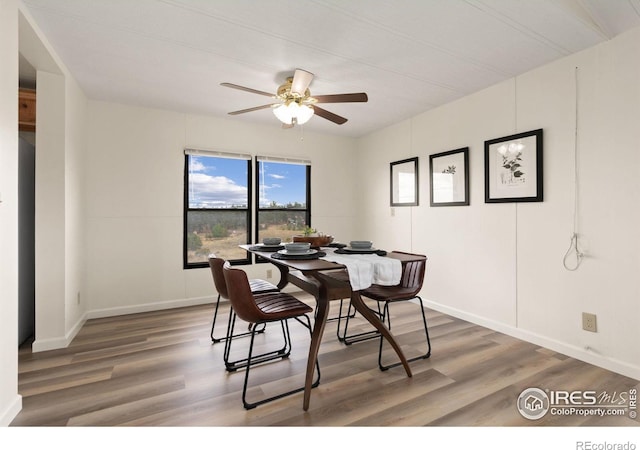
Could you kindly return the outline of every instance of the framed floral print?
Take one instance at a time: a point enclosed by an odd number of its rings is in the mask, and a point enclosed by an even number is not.
[[[543,130],[539,129],[504,137],[485,141],[485,203],[516,202],[543,202]]]
[[[430,170],[430,206],[458,206],[469,205],[469,149],[467,147],[431,155],[429,156]]]

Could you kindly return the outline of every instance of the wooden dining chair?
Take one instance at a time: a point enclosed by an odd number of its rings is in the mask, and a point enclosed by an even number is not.
[[[230,324],[230,332],[232,336],[236,317],[256,325],[250,331],[251,336],[247,358],[238,361],[233,370],[245,367],[245,377],[242,398],[245,409],[251,409],[257,406],[304,390],[304,385],[294,389],[253,402],[247,402],[247,394],[250,370],[254,365],[278,359],[285,359],[289,357],[292,348],[288,322],[289,319],[294,319],[308,329],[310,337],[312,333],[311,322],[308,315],[313,309],[290,294],[279,292],[253,294],[246,274],[243,270],[233,269],[227,261],[223,266],[224,275],[232,308],[232,316]],[[257,326],[262,324],[266,325],[273,322],[280,322],[283,334],[284,344],[282,348],[259,355],[253,355],[253,350]],[[319,384],[320,372],[318,361],[315,360],[317,377],[312,386],[315,387]],[[230,347],[233,339],[229,339],[225,347]]]
[[[221,299],[229,300],[228,292],[223,272],[223,266],[226,261],[222,258],[218,258],[215,254],[209,254],[208,260],[214,283],[215,288],[218,294],[215,306],[211,330],[211,339],[214,344],[225,341],[231,337],[238,338],[236,337],[248,336],[251,332],[246,332],[231,336],[227,333],[224,337],[214,338],[214,331]],[[279,291],[278,287],[271,283],[261,279],[249,279],[251,292],[255,294],[264,293],[275,292]],[[249,330],[253,325],[249,324]]]
[[[389,304],[417,299],[421,314],[426,341],[426,353],[420,355],[407,360],[409,362],[429,358],[431,353],[431,346],[423,303],[419,293],[423,286],[427,256],[395,251],[393,252],[417,257],[416,260],[403,262],[401,280],[397,286],[386,286],[374,284],[359,292],[362,296],[376,301],[377,311],[372,309],[387,326],[391,331],[391,318],[389,310]],[[342,302],[340,308],[340,319],[338,323],[338,338],[347,345],[375,338],[380,339],[378,364],[382,371],[400,365],[400,361],[390,365],[382,365],[383,336],[376,330],[348,335],[348,328],[352,306],[349,302],[347,316],[342,316]],[[341,335],[340,328],[342,320],[346,322]]]

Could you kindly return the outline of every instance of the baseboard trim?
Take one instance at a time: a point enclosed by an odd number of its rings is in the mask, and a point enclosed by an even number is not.
[[[134,305],[121,307],[107,308],[88,311],[86,314],[87,319],[92,319],[117,316],[131,314],[171,309],[213,303],[215,297],[211,296],[204,297],[199,297],[184,299],[171,300],[167,301]]]
[[[214,299],[212,296],[173,300],[168,301],[102,309],[92,310],[85,312],[68,333],[63,337],[57,337],[45,339],[36,339],[31,346],[34,353],[39,352],[64,348],[68,346],[87,320],[92,319],[155,311],[213,303]]]
[[[87,319],[87,312],[79,318],[71,329],[66,333],[64,337],[57,337],[45,339],[36,339],[32,344],[32,352],[36,353],[39,352],[58,349],[67,347],[83,326]]]
[[[22,396],[17,394],[5,410],[0,416],[0,427],[8,427],[22,409]]]
[[[505,334],[543,347],[563,354],[588,363],[640,381],[640,366],[633,365],[626,362],[596,354],[579,347],[559,341],[525,330],[508,325],[435,302],[424,299],[424,306],[443,313]]]

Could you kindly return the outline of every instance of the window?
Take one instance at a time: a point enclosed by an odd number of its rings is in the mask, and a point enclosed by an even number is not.
[[[256,242],[262,242],[265,237],[278,237],[285,241],[291,241],[293,235],[302,234],[311,221],[310,212],[310,161],[266,157],[258,156],[256,160],[256,199]]]
[[[183,255],[185,268],[208,267],[208,256],[211,252],[235,264],[250,263],[249,254],[237,246],[250,242],[251,230],[250,206],[251,202],[251,156],[193,150],[185,150],[184,232]]]

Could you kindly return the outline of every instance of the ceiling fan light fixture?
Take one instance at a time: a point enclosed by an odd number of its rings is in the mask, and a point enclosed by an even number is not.
[[[307,105],[301,105],[294,101],[287,104],[282,104],[274,108],[273,111],[276,117],[283,123],[288,125],[296,123],[301,125],[309,121],[312,116],[313,116],[314,112],[313,108]]]
[[[305,105],[300,105],[298,109],[297,119],[297,123],[299,124],[303,124],[309,121],[314,114],[314,110],[311,106]]]
[[[347,119],[318,106],[315,104],[334,103],[368,102],[368,96],[365,92],[355,93],[323,95],[312,97],[308,87],[315,76],[310,72],[297,68],[293,76],[287,78],[285,83],[279,86],[276,95],[272,95],[267,92],[246,87],[231,83],[221,83],[222,86],[270,97],[276,101],[273,103],[230,112],[227,114],[236,115],[271,108],[278,120],[282,122],[284,128],[291,128],[297,124],[301,125],[307,122],[315,115],[339,125],[346,123]]]

